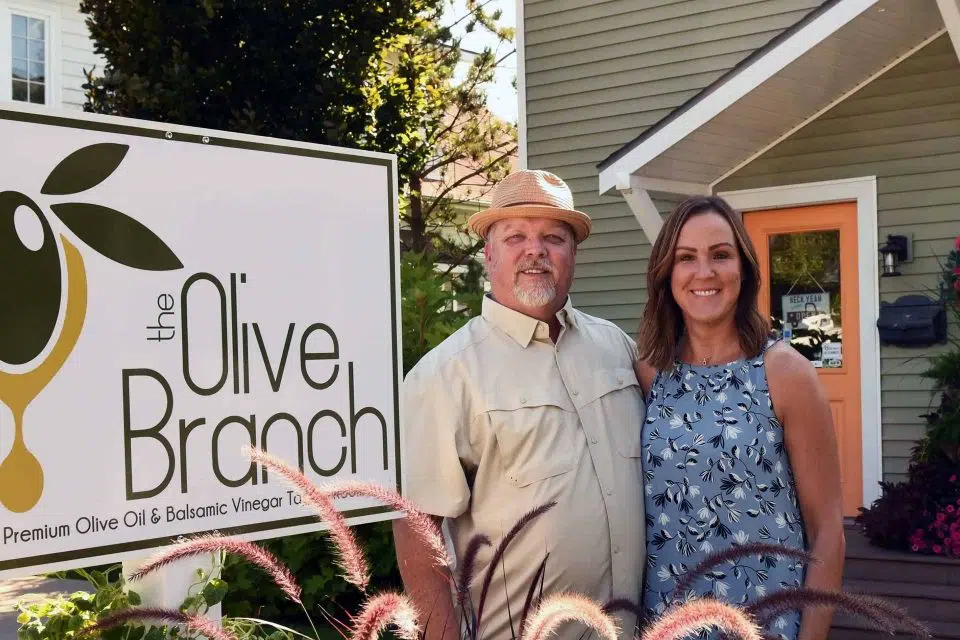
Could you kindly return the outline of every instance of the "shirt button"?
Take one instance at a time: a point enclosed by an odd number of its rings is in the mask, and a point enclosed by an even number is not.
[[[594,444],[596,444],[598,442],[597,438],[591,438],[591,442]]]
[[[618,385],[622,385],[623,383],[623,379],[620,377],[619,376],[616,380],[616,381]]]
[[[611,496],[613,492],[612,493],[612,489],[607,489],[606,493],[607,493],[608,496]]]
[[[524,396],[521,396],[519,399],[521,403],[522,404],[526,404],[527,400]]]
[[[578,390],[573,390],[571,395],[578,396],[579,392]]]
[[[614,545],[613,548],[614,553],[617,554],[619,553],[619,549],[620,550],[618,545]]]

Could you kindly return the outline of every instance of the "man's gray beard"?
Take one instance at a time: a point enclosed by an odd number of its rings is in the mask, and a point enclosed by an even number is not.
[[[554,281],[548,284],[538,285],[533,285],[525,287],[519,283],[514,284],[514,293],[518,301],[525,306],[534,308],[547,306],[553,301],[556,295],[556,285]]]

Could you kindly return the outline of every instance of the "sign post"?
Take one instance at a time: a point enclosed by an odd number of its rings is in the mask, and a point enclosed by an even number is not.
[[[241,453],[244,444],[260,448],[301,467],[314,482],[348,479],[370,481],[402,492],[399,426],[400,365],[396,159],[388,155],[80,113],[63,114],[28,106],[2,105],[0,113],[0,361],[0,579],[111,562],[132,563],[182,536],[214,532],[250,540],[315,531],[326,528],[294,493]],[[337,503],[352,525],[397,517],[388,507],[360,497]],[[144,586],[169,605],[196,568]]]

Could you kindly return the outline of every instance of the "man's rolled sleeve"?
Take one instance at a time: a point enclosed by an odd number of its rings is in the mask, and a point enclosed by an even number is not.
[[[457,435],[464,427],[465,412],[458,400],[458,394],[450,393],[450,381],[435,373],[412,371],[403,383],[403,434],[406,456],[406,496],[423,511],[433,515],[454,518],[465,512],[470,502],[470,489],[461,462],[467,453],[459,450],[458,443],[464,440]]]

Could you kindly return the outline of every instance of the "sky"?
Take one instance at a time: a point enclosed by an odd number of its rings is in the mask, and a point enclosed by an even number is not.
[[[517,123],[517,94],[512,84],[517,71],[517,56],[515,52],[500,63],[494,82],[487,90],[488,96],[488,108],[497,115],[512,123]],[[464,50],[481,51],[484,47],[496,45],[496,38],[484,29],[478,27],[473,33],[464,35],[461,45]],[[516,0],[489,0],[485,7],[488,11],[501,10],[502,14],[499,25],[512,27],[516,27]],[[466,13],[466,0],[453,0],[452,7],[448,8],[445,16],[451,23]],[[502,43],[495,51],[497,60],[515,49],[515,42]],[[466,52],[461,67],[466,69],[471,59]],[[463,34],[463,22],[454,29],[455,34]]]

